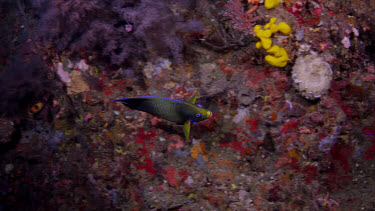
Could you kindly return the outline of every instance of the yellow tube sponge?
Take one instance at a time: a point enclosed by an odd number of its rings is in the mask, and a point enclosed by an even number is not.
[[[265,3],[264,4],[267,9],[271,9],[276,7],[280,2],[280,0],[265,0]]]
[[[289,35],[291,31],[291,27],[286,23],[284,22],[280,22],[278,25],[278,31],[279,31],[284,34],[287,35]]]
[[[274,34],[278,32],[280,32],[286,35],[290,34],[291,30],[291,28],[288,24],[284,22],[280,22],[279,24],[276,24],[277,19],[276,17],[272,17],[268,23],[262,27],[263,26],[257,25],[254,28],[254,32],[256,36],[256,37],[260,39],[256,44],[257,49],[263,48],[268,51],[266,52],[272,54],[266,56],[265,59],[269,64],[274,66],[281,67],[285,67],[289,58],[287,53],[285,49],[278,46],[272,46],[272,42],[271,38],[272,34]],[[278,5],[279,1],[277,1]]]
[[[291,28],[288,24],[284,22],[280,22],[279,24],[276,24],[277,19],[276,17],[272,17],[270,20],[270,22],[263,27],[266,29],[270,29],[273,35],[274,33],[280,32],[286,35],[290,34],[291,30]]]
[[[272,46],[271,48],[267,50],[267,53],[274,54],[272,55],[267,55],[266,54],[265,59],[270,65],[278,67],[285,67],[289,58],[287,53],[285,49],[278,46]]]
[[[258,37],[260,40],[261,41],[256,43],[256,48],[258,49],[264,47],[262,48],[266,49],[266,50],[270,48],[272,44],[272,40],[269,38],[273,35],[272,34],[271,30],[268,29],[266,30],[261,29],[261,27],[260,25],[256,25],[254,28],[254,32],[257,38]]]
[[[272,17],[269,22],[270,23],[268,23],[263,27],[266,29],[270,29],[272,33],[272,34],[277,33],[278,29],[278,26],[274,23],[276,23],[277,19],[276,17]]]

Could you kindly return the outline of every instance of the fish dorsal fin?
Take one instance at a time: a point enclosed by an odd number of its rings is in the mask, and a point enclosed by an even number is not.
[[[183,129],[185,136],[186,140],[190,139],[189,138],[190,133],[190,129],[191,121],[189,120],[184,123]]]
[[[194,104],[195,104],[196,99],[198,94],[198,92],[196,92],[193,96],[188,102]]]

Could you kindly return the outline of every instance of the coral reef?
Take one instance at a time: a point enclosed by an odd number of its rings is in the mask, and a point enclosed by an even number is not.
[[[0,210],[266,210],[374,210],[375,180],[375,97],[374,28],[373,17],[375,6],[374,1],[314,1],[284,1],[270,10],[267,4],[279,1],[197,0],[118,0],[110,1],[56,0],[2,0],[0,4],[1,42],[0,97]],[[185,141],[182,126],[138,110],[133,110],[112,101],[116,99],[143,96],[158,96],[187,102],[195,93],[199,93],[196,102],[213,112],[212,117],[191,125],[190,139]],[[255,47],[260,38],[253,34],[253,23],[270,32],[269,53]],[[270,36],[282,29],[287,35]],[[275,18],[288,24],[277,24]],[[234,29],[247,24],[248,28]],[[38,41],[35,31],[41,34]],[[265,64],[269,61],[277,66]]]

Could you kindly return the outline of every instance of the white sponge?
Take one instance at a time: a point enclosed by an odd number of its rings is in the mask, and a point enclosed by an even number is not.
[[[299,57],[296,61],[292,71],[292,77],[294,81],[294,86],[299,90],[302,95],[308,99],[314,99],[319,98],[326,93],[330,87],[330,83],[332,79],[332,71],[330,65],[321,58],[315,55],[310,55],[303,57]]]

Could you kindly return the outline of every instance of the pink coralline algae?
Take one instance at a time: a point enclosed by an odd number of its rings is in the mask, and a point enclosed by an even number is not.
[[[304,180],[305,183],[309,184],[313,181],[311,180],[316,180],[318,176],[317,167],[313,165],[307,165],[309,166],[305,166],[302,172],[306,176]]]
[[[263,70],[258,71],[254,69],[250,69],[245,72],[245,77],[248,78],[248,81],[246,81],[246,86],[247,86],[254,90],[258,89],[262,84],[262,82],[268,78],[266,74],[265,73],[266,69],[261,69]]]
[[[166,138],[167,140],[171,140],[173,141],[169,143],[168,147],[168,151],[171,152],[173,150],[177,150],[183,147],[184,146],[183,139],[182,141],[181,136],[173,135],[171,136]]]
[[[175,167],[171,166],[162,171],[162,173],[165,179],[168,181],[169,185],[176,187],[177,187],[181,184],[187,179],[188,175],[188,174],[187,170],[183,169],[181,170],[177,170]]]
[[[288,7],[285,3],[284,7],[288,12],[292,14],[297,18],[297,22],[301,25],[304,24],[308,24],[315,25],[319,24],[322,12],[323,12],[323,6],[320,4],[316,4],[315,3],[313,7],[307,7],[307,1],[295,1],[295,3],[289,6]],[[305,11],[308,10],[310,11]]]
[[[280,134],[283,134],[287,132],[287,131],[298,127],[298,125],[299,121],[292,120],[284,124],[283,128],[282,129],[280,132]]]
[[[258,120],[254,119],[249,119],[251,120],[247,120],[246,123],[248,123],[250,126],[250,130],[253,131],[257,129],[259,122]]]
[[[148,159],[145,159],[143,163],[139,163],[135,164],[138,170],[142,170],[143,169],[147,172],[153,174],[153,175],[156,174],[156,170],[153,166],[153,162],[150,158],[146,158]]]
[[[291,162],[291,159],[290,159],[286,157],[282,157],[277,159],[279,160],[273,165],[277,168],[279,168],[286,165],[287,164]]]

